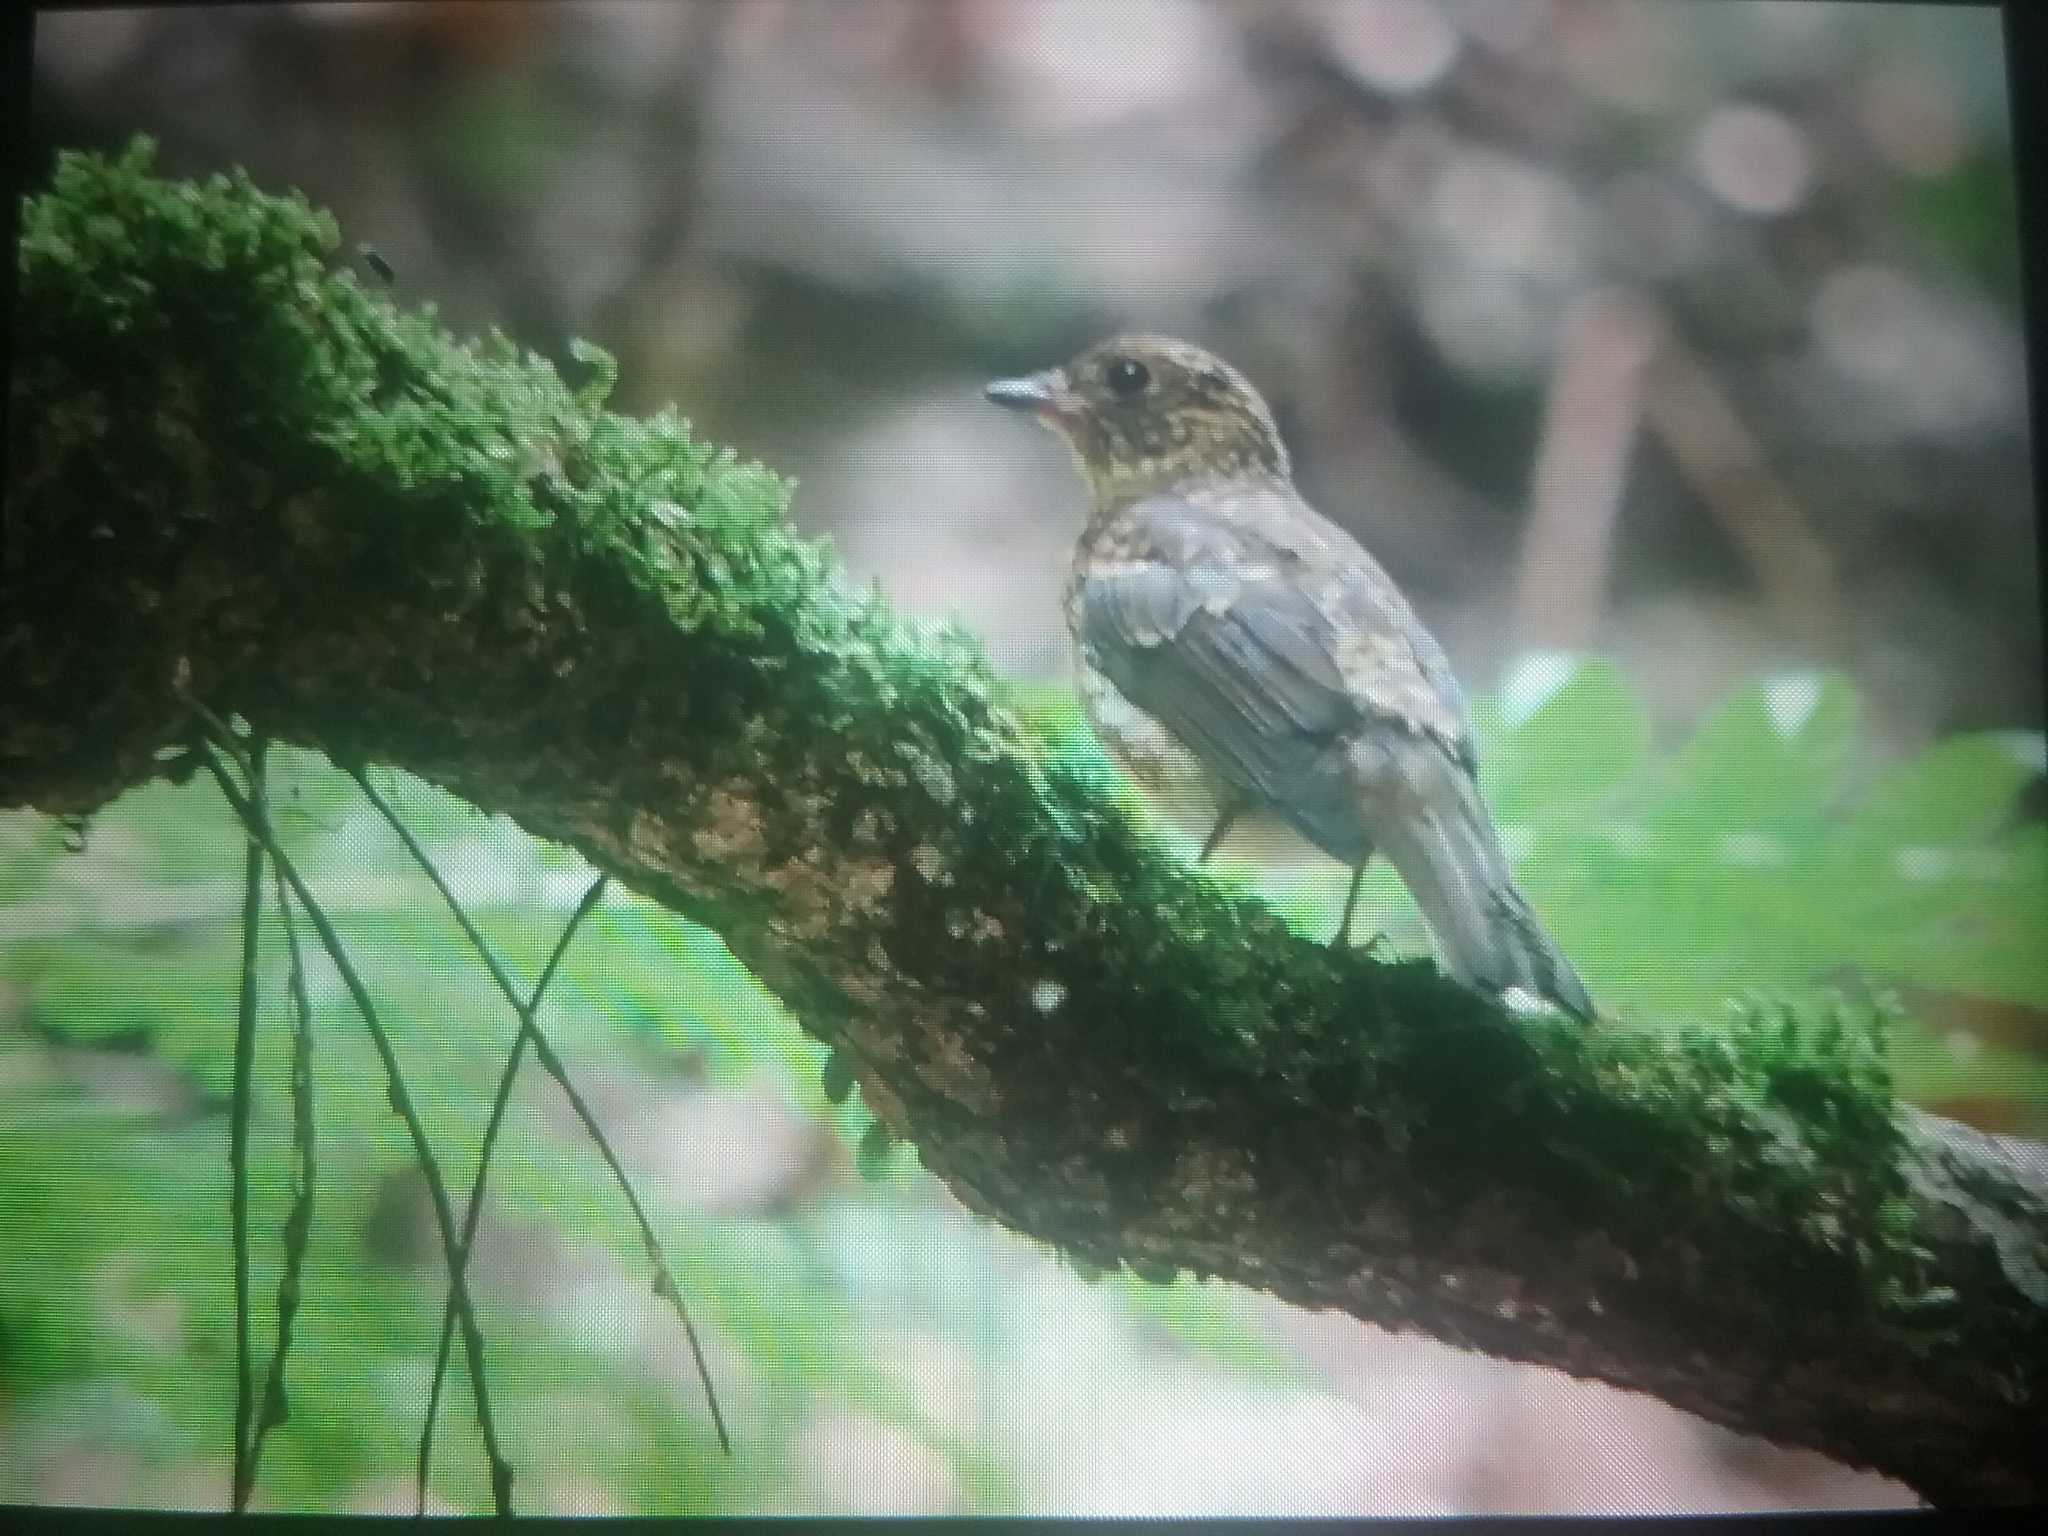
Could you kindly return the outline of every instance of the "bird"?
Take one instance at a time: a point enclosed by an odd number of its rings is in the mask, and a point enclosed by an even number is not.
[[[987,384],[987,400],[1034,417],[1066,441],[1090,501],[1062,601],[1076,649],[1080,706],[1107,749],[1141,784],[1156,788],[1192,764],[1215,796],[1217,817],[1197,859],[1205,865],[1242,814],[1273,813],[1352,873],[1333,947],[1347,947],[1363,874],[1376,854],[1388,859],[1423,913],[1447,971],[1510,1002],[1553,1007],[1587,1021],[1595,1012],[1583,983],[1517,886],[1479,788],[1470,715],[1447,658],[1388,574],[1355,538],[1314,509],[1295,486],[1289,454],[1270,409],[1244,373],[1204,349],[1166,336],[1124,335],[1097,342],[1064,365]]]

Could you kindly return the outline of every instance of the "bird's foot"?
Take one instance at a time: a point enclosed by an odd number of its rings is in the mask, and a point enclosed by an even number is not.
[[[1357,906],[1366,864],[1362,861],[1353,868],[1342,915],[1331,941],[1331,948],[1335,950],[1347,947],[1353,918]]]
[[[1227,804],[1221,806],[1211,831],[1198,853],[1196,861],[1198,865],[1206,865],[1243,811],[1241,804]]]
[[[1375,931],[1362,942],[1354,946],[1348,944],[1346,932],[1341,928],[1330,940],[1329,946],[1332,951],[1338,951],[1353,947],[1376,959],[1386,958],[1382,951],[1389,941],[1384,931]]]

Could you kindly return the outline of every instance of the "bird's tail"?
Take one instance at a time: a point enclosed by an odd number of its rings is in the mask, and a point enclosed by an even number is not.
[[[1491,820],[1469,775],[1446,762],[1440,792],[1421,797],[1428,810],[1376,828],[1380,849],[1396,869],[1430,925],[1447,970],[1469,984],[1503,995],[1516,987],[1586,1020],[1594,1016],[1593,1004],[1574,969],[1545,930],[1515,884]]]

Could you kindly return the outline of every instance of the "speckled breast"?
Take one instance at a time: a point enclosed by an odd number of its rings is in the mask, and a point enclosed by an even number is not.
[[[1221,802],[1225,786],[1164,725],[1129,701],[1108,677],[1092,665],[1081,637],[1081,587],[1090,551],[1086,543],[1079,549],[1063,595],[1064,615],[1076,649],[1076,691],[1083,712],[1105,749],[1134,780],[1148,792],[1170,801],[1184,802],[1191,796],[1206,796],[1210,802]]]

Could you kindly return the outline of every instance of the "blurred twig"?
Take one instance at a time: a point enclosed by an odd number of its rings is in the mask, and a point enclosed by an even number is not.
[[[641,138],[638,161],[653,196],[619,286],[604,302],[596,329],[620,349],[628,378],[660,373],[662,330],[647,323],[674,307],[688,278],[704,177],[705,125],[711,112],[731,0],[696,0],[684,9],[681,34],[673,40],[666,70],[655,88]]]
[[[1784,625],[1823,655],[1834,653],[1842,633],[1842,616],[1833,560],[1802,504],[1769,465],[1765,453],[1702,358],[1667,326],[1664,342],[1646,377],[1644,407],[1648,427],[1670,452],[1681,474],[1746,556]]]
[[[1641,379],[1660,342],[1664,326],[1641,295],[1625,290],[1595,290],[1579,299],[1564,324],[1533,477],[1532,504],[1523,550],[1517,603],[1519,632],[1525,643],[1579,649],[1590,642],[1598,621],[1614,531],[1623,501],[1629,460],[1641,418]]]

